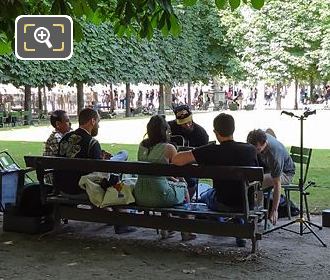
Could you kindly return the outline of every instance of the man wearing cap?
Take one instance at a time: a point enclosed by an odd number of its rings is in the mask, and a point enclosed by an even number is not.
[[[205,145],[209,143],[209,137],[207,133],[203,127],[195,123],[192,118],[192,113],[188,105],[180,105],[173,109],[176,119],[168,122],[171,130],[172,137],[171,141],[180,146],[180,145],[193,147],[197,147]],[[198,186],[198,178],[185,178],[187,182],[190,198],[192,198]],[[184,140],[184,143],[177,142],[175,137],[172,136],[182,136]]]
[[[209,138],[207,133],[204,128],[194,122],[192,118],[192,113],[188,105],[180,105],[173,109],[176,119],[168,122],[171,129],[171,135],[179,135],[183,137],[185,141],[185,145],[192,147],[197,147],[208,144]],[[177,143],[178,145],[182,145],[182,143]]]

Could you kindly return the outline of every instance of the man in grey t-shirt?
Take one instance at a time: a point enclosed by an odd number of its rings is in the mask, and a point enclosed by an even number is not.
[[[269,217],[273,224],[276,224],[278,217],[278,207],[280,199],[281,187],[282,184],[288,184],[292,182],[293,177],[295,173],[295,166],[293,161],[288,152],[282,143],[277,140],[276,138],[260,129],[249,132],[247,138],[247,142],[255,146],[266,169],[264,176],[263,185],[264,188],[273,187],[273,202],[271,211]]]

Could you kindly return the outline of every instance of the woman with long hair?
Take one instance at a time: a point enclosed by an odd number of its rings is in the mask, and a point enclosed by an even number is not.
[[[137,181],[134,191],[135,198],[138,205],[150,207],[169,207],[187,202],[190,202],[186,183],[184,179],[164,176],[157,176],[139,175]],[[173,145],[169,143],[170,135],[170,128],[163,116],[159,115],[156,115],[151,117],[147,125],[147,138],[140,143],[138,151],[138,160],[143,161],[157,163],[167,164],[171,163],[172,159],[177,153],[176,149]],[[195,238],[195,235],[188,233],[182,233],[182,240],[190,240]],[[161,231],[162,237],[164,238],[168,237],[169,232],[165,231]]]

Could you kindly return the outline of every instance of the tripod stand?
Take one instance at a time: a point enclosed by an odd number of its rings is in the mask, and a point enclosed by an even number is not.
[[[303,114],[299,116],[292,113],[293,112],[282,111],[281,114],[285,114],[297,118],[300,122],[300,174],[298,186],[299,186],[299,194],[300,201],[299,214],[299,218],[292,221],[283,225],[279,226],[269,230],[264,233],[265,234],[281,229],[301,235],[306,234],[312,233],[319,241],[324,247],[328,247],[315,232],[311,226],[317,227],[321,231],[322,227],[305,219],[304,217],[303,200],[304,191],[303,166],[303,121],[307,119],[307,117],[311,115],[316,113],[316,110],[311,111],[307,110]],[[287,227],[298,222],[300,226],[299,232],[287,228]],[[308,232],[304,231],[308,228]]]

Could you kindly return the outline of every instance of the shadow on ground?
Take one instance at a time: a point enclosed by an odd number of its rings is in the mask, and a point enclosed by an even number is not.
[[[152,279],[247,279],[330,279],[330,270],[329,266],[330,250],[322,247],[316,238],[311,234],[300,236],[296,234],[284,231],[277,231],[265,236],[261,241],[258,253],[253,255],[249,254],[252,245],[248,242],[246,248],[236,248],[234,238],[226,238],[203,235],[199,235],[196,240],[184,243],[180,241],[181,235],[177,232],[172,239],[160,240],[155,230],[141,229],[131,234],[115,235],[112,226],[99,224],[69,221],[60,234],[45,237],[40,239],[38,235],[29,235],[14,233],[0,233],[0,279],[24,279],[28,280],[45,279]],[[330,245],[329,227],[316,232],[326,244]],[[313,221],[320,223],[320,216],[314,216]],[[298,223],[290,228],[299,230]]]

